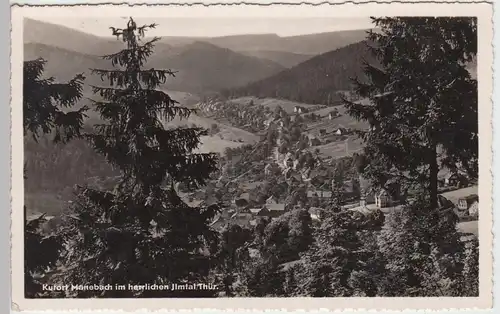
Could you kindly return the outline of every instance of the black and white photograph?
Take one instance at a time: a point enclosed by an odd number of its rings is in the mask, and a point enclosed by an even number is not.
[[[491,293],[480,286],[480,250],[492,250],[480,240],[480,227],[491,211],[490,191],[480,176],[480,142],[491,137],[480,133],[492,116],[480,122],[479,112],[491,110],[489,95],[480,102],[479,64],[486,61],[479,52],[481,23],[477,15],[439,16],[378,15],[326,17],[207,17],[135,15],[133,6],[122,15],[105,16],[43,15],[22,18],[22,111],[23,138],[22,143],[22,198],[12,212],[22,212],[22,277],[24,299],[326,298],[478,298]]]

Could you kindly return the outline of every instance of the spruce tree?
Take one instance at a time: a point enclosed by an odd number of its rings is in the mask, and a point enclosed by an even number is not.
[[[23,128],[25,138],[30,136],[37,142],[40,137],[51,135],[54,142],[60,142],[65,143],[72,139],[81,135],[85,113],[88,108],[84,106],[76,110],[71,110],[82,97],[83,75],[76,75],[75,78],[66,83],[57,82],[55,78],[49,77],[44,77],[44,68],[47,60],[41,59],[27,61],[23,62]],[[26,298],[38,297],[42,295],[42,280],[48,269],[55,267],[59,254],[62,249],[59,239],[52,234],[43,234],[42,227],[47,221],[45,214],[41,213],[38,217],[28,220],[26,206],[24,206],[24,250],[25,294]],[[25,180],[30,180],[25,168]],[[35,207],[32,212],[40,212]]]
[[[395,18],[372,18],[379,31],[369,31],[368,39],[372,42],[370,49],[382,65],[366,64],[364,71],[369,81],[355,80],[355,90],[358,96],[369,99],[369,103],[344,101],[349,113],[355,117],[369,122],[370,130],[362,134],[366,144],[365,153],[370,163],[364,174],[380,185],[384,185],[389,179],[395,178],[406,185],[424,188],[431,200],[430,205],[436,209],[438,202],[437,198],[438,186],[437,176],[440,166],[445,166],[453,170],[459,168],[466,170],[471,177],[477,177],[478,167],[478,108],[477,81],[472,78],[466,68],[466,63],[472,60],[477,52],[477,22],[476,18],[420,17],[400,17]]]
[[[80,136],[83,129],[83,123],[88,106],[83,106],[76,110],[72,111],[68,110],[76,105],[82,96],[83,82],[85,78],[82,74],[78,74],[71,80],[65,83],[57,82],[54,77],[45,78],[43,75],[46,60],[40,58],[35,60],[25,61],[23,65],[23,123],[25,136],[32,136],[36,141],[40,135],[52,134],[54,142],[67,142],[72,139]]]
[[[175,184],[180,182],[191,188],[202,186],[217,165],[216,155],[193,153],[200,143],[200,137],[207,134],[206,130],[197,127],[167,128],[165,124],[176,117],[187,118],[194,110],[179,105],[158,87],[174,74],[171,70],[145,69],[146,62],[159,38],[143,42],[146,30],[156,28],[155,24],[138,26],[131,17],[124,29],[111,28],[115,36],[123,41],[125,47],[122,51],[102,57],[112,62],[113,70],[92,69],[92,73],[100,76],[109,86],[92,86],[94,93],[103,100],[93,100],[95,110],[100,114],[103,123],[95,126],[95,132],[86,136],[96,152],[103,155],[109,164],[121,171],[121,180],[114,190],[108,191],[82,187],[75,204],[71,221],[63,233],[69,248],[63,260],[65,269],[59,280],[87,285],[100,284],[123,285],[208,283],[210,251],[215,248],[216,234],[208,227],[217,212],[218,207],[199,208],[189,207],[176,193]],[[211,296],[215,291],[193,290],[131,290],[127,288],[104,291],[73,291],[73,297],[150,297]]]

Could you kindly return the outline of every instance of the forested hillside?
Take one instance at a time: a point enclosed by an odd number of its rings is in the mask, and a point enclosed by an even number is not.
[[[252,83],[244,87],[226,90],[221,93],[228,97],[250,96],[283,98],[295,101],[316,104],[331,104],[336,101],[341,100],[337,92],[350,90],[352,86],[351,78],[358,77],[364,80],[363,63],[365,60],[371,63],[376,62],[369,52],[366,40],[340,49],[317,56],[298,65],[292,68],[260,81]]]
[[[253,56],[258,58],[270,60],[275,62],[287,68],[290,68],[299,64],[305,61],[314,57],[316,55],[305,54],[301,54],[279,51],[269,51],[242,51],[241,53],[249,56]]]
[[[169,89],[190,92],[199,92],[216,91],[229,86],[235,87],[244,85],[253,81],[259,80],[277,73],[285,69],[285,68],[277,63],[267,60],[243,55],[228,49],[219,47],[205,42],[196,42],[182,48],[178,53],[171,55],[167,55],[157,54],[148,62],[147,66],[157,68],[169,68],[177,72],[175,79],[169,80],[166,84]]]

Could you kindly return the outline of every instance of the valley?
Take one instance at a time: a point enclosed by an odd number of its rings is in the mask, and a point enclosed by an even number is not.
[[[228,201],[242,193],[255,193],[265,181],[262,176],[264,168],[281,169],[276,179],[289,183],[287,176],[297,177],[307,190],[318,190],[317,182],[327,182],[338,160],[349,160],[362,152],[363,144],[355,131],[368,129],[368,123],[352,118],[341,103],[341,97],[353,97],[349,79],[359,76],[362,80],[362,60],[373,61],[367,50],[367,42],[363,41],[365,31],[347,31],[281,38],[273,35],[249,35],[208,38],[166,37],[161,39],[146,66],[156,68],[167,67],[177,72],[175,77],[168,78],[162,89],[181,105],[198,110],[186,119],[175,119],[166,123],[165,127],[201,127],[208,130],[208,135],[202,137],[197,152],[219,154],[222,158],[221,169],[238,165],[247,170],[237,174],[237,181],[222,173],[216,181],[237,182],[238,188],[225,191],[224,198]],[[90,73],[93,68],[112,69],[109,62],[99,56],[119,49],[120,44],[110,38],[103,38],[79,32],[75,30],[33,20],[26,20],[27,29],[43,30],[71,37],[86,46],[74,46],[71,41],[59,41],[55,35],[49,40],[35,32],[25,37],[24,54],[26,60],[41,58],[47,60],[44,77],[52,77],[61,82],[68,81],[77,73],[83,73],[86,78],[80,106],[91,104],[88,99],[98,100],[89,87],[106,84],[98,77]],[[71,193],[59,191],[51,198],[45,188],[26,189],[27,204],[32,208],[36,203],[53,214],[61,210],[66,200],[71,198]],[[88,126],[101,122],[100,117],[91,108],[86,122]],[[100,170],[89,170],[88,179],[99,177]],[[309,178],[311,171],[317,173],[315,178]],[[65,67],[57,66],[64,61]],[[109,168],[106,173],[114,173]],[[84,156],[90,152],[81,152]]]
[[[102,37],[94,21],[78,26],[67,21],[59,25],[29,19],[25,21],[23,94],[24,128],[24,199],[26,260],[35,260],[40,254],[52,260],[35,262],[26,273],[26,292],[41,297],[179,297],[404,296],[477,295],[479,195],[476,46],[467,37],[475,32],[476,20],[468,18],[401,17],[378,19],[328,19],[327,33],[289,32],[283,26],[309,22],[295,18],[242,20],[234,19],[211,19],[220,29],[213,31],[204,19],[175,20],[185,26],[174,30],[154,24],[138,25],[133,17],[122,19],[127,28],[112,28]],[[219,285],[220,290],[166,291],[75,291],[60,295],[39,290],[40,284],[74,280],[86,283],[183,284],[201,280]],[[343,23],[363,23],[375,25],[374,32],[338,27]],[[226,37],[228,22],[249,28]],[[266,23],[273,23],[276,33],[258,33]],[[164,32],[181,36],[145,36],[145,28],[154,35]],[[202,27],[207,36],[196,36]]]

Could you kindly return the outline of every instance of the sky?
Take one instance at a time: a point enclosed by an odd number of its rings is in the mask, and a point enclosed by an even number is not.
[[[283,37],[308,34],[347,30],[365,29],[373,27],[369,18],[331,18],[270,18],[266,17],[260,18],[157,18],[152,17],[145,19],[136,19],[138,25],[155,22],[159,27],[147,33],[152,36],[176,36],[199,37],[211,37],[247,34],[268,34],[273,33]],[[109,36],[109,27],[112,26],[121,28],[125,27],[128,17],[103,19],[87,18],[56,18],[52,17],[45,20],[40,18],[38,20],[61,25],[99,36]]]

